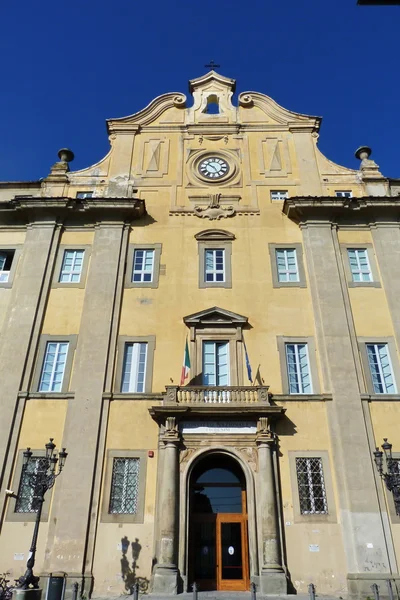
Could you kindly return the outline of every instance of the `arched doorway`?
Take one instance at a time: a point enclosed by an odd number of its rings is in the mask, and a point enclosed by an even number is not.
[[[249,589],[249,575],[246,486],[244,474],[237,461],[228,455],[212,453],[201,460],[193,467],[189,484],[189,579],[190,583],[196,582],[201,590],[230,590],[245,591]]]

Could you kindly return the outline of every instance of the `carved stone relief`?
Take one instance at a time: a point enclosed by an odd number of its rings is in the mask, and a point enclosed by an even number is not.
[[[221,207],[220,202],[221,194],[211,194],[209,204],[205,207],[199,206],[195,206],[194,211],[195,215],[201,218],[207,218],[211,220],[218,220],[222,218],[226,218],[234,216],[236,213],[235,209],[231,206],[225,207]]]

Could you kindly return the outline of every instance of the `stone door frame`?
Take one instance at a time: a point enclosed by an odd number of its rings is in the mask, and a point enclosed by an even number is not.
[[[248,522],[249,573],[250,582],[259,577],[258,546],[255,503],[255,483],[253,473],[249,465],[236,449],[222,444],[218,444],[206,448],[202,447],[194,451],[180,473],[179,534],[179,554],[178,565],[184,584],[184,590],[188,590],[189,546],[189,527],[190,523],[189,502],[189,488],[190,480],[194,466],[201,460],[212,454],[219,454],[226,455],[237,461],[243,472],[246,484]]]

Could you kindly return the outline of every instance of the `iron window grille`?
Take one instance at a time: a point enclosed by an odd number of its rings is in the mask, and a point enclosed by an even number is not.
[[[136,514],[138,506],[139,476],[140,464],[140,458],[113,458],[113,467],[110,498],[109,511],[110,514]]]
[[[322,458],[306,458],[301,457],[296,459],[296,468],[298,483],[300,510],[300,514],[328,514],[328,509],[322,461]]]
[[[28,463],[22,467],[21,479],[20,480],[18,495],[15,505],[15,513],[35,513],[38,511],[41,497],[41,491],[38,487],[39,474],[48,470],[48,462],[46,457],[31,457]]]

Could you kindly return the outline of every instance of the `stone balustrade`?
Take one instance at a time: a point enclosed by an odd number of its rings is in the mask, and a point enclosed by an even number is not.
[[[268,386],[186,386],[182,387],[176,386],[166,386],[166,392],[164,396],[164,403],[171,404],[189,404],[193,405],[210,404],[254,404],[261,403],[269,405]]]

